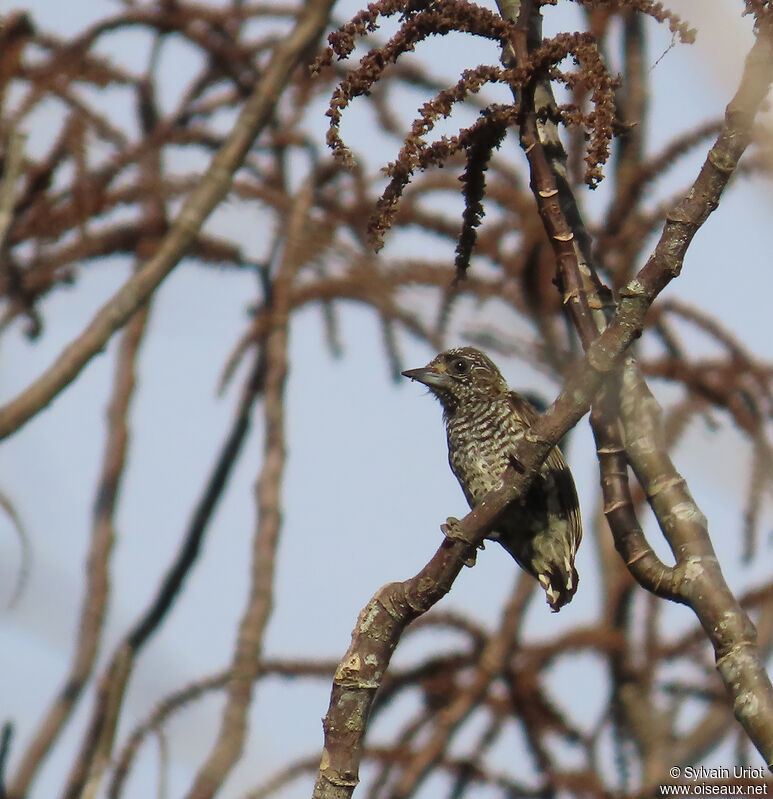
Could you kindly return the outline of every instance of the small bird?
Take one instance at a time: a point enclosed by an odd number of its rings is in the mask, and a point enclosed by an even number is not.
[[[495,364],[480,350],[470,347],[460,347],[440,353],[425,367],[401,372],[404,376],[424,384],[441,402],[447,435],[449,462],[471,508],[479,503],[496,484],[511,460],[511,454],[518,439],[538,418],[538,413],[526,399],[510,389]],[[578,576],[574,565],[575,555],[581,540],[582,528],[577,496],[570,470],[559,448],[555,447],[548,455],[525,498],[510,505],[488,537],[499,542],[525,570],[537,579],[545,591],[552,611],[556,612],[571,600],[577,590]]]

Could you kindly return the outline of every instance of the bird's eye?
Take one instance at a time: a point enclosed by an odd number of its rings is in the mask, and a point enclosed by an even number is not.
[[[457,374],[462,375],[466,374],[469,370],[469,366],[468,362],[464,359],[458,359],[452,362],[452,367],[453,371]]]

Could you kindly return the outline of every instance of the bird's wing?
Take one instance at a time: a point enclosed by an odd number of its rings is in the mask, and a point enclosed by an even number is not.
[[[508,396],[508,400],[516,416],[523,422],[525,426],[530,426],[536,422],[539,416],[537,411],[529,401],[514,391],[511,391]]]
[[[559,447],[554,447],[548,455],[543,468],[547,468],[553,475],[558,500],[561,511],[561,515],[566,517],[569,523],[569,533],[575,552],[580,543],[582,535],[582,526],[578,499],[573,479],[566,461]],[[538,420],[539,414],[531,403],[523,397],[515,392],[510,392],[509,401],[517,417],[522,420],[525,426],[531,426]]]
[[[546,457],[545,465],[552,474],[560,507],[568,521],[570,538],[575,552],[579,546],[582,536],[582,525],[578,498],[573,478],[566,461],[560,449],[556,446]]]

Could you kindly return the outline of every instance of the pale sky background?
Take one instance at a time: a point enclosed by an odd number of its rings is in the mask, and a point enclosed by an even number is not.
[[[439,407],[416,385],[392,383],[373,316],[349,305],[340,312],[346,357],[335,362],[326,349],[319,310],[307,309],[293,317],[287,421],[289,458],[283,494],[285,512],[275,602],[264,651],[269,656],[338,658],[345,651],[359,610],[381,584],[413,575],[435,551],[445,516],[465,514],[466,504],[448,468]],[[118,515],[109,618],[97,673],[152,593],[176,548],[237,402],[238,377],[224,399],[214,396],[221,365],[247,323],[246,310],[256,293],[252,277],[181,264],[157,293],[139,365],[140,383],[133,409],[129,467]],[[30,531],[34,562],[24,594],[12,609],[0,612],[0,719],[17,721],[9,773],[65,673],[81,599],[83,565],[95,481],[102,452],[105,408],[113,370],[114,342],[51,407],[0,447],[0,489],[11,497]],[[242,613],[254,519],[252,485],[261,464],[260,414],[181,600],[140,658],[128,693],[119,740],[171,689],[225,667],[231,655],[235,621]],[[682,277],[666,291],[720,315],[750,348],[770,359],[769,295],[760,285],[769,264],[770,192],[764,184],[747,180],[733,188],[691,246]],[[750,20],[737,17],[742,3],[670,2],[699,29],[698,43],[669,50],[669,32],[661,30],[649,47],[655,88],[650,121],[653,152],[674,133],[721,114],[734,89],[750,39]],[[676,458],[704,512],[731,586],[738,588],[770,577],[766,565],[739,568],[740,505],[748,472],[748,446],[732,433],[711,434],[697,424]],[[255,696],[247,753],[220,795],[231,799],[265,778],[288,755],[320,751],[330,684],[263,684]],[[83,270],[77,291],[59,290],[44,301],[46,334],[31,346],[17,326],[0,348],[0,400],[12,398],[45,368],[127,277],[127,264],[117,261]],[[218,727],[221,696],[197,702],[169,723],[170,797],[184,794]],[[496,548],[488,547],[475,569],[465,569],[443,607],[474,608],[478,617],[493,625],[514,578],[514,564]],[[596,567],[588,546],[579,554],[580,591],[572,604],[553,617],[540,599],[530,605],[527,631],[536,637],[581,624],[597,614]],[[90,690],[34,787],[32,799],[58,796],[93,698]],[[119,5],[106,2],[37,0],[26,4],[42,26],[64,33]],[[597,713],[606,698],[603,670],[584,662],[560,665],[551,676],[558,692],[568,679],[582,682],[583,703],[572,709],[578,719]],[[590,527],[598,476],[587,420],[582,420],[572,440],[570,457]],[[239,233],[246,250],[260,251],[268,232],[255,222],[255,210],[231,203],[216,213],[210,229]],[[19,545],[6,519],[0,516],[0,603],[7,603],[19,566]],[[124,796],[145,797],[155,790],[157,752],[154,741],[145,747]],[[551,399],[558,388],[520,363],[500,361],[513,388],[535,388]],[[429,44],[435,74],[453,75],[458,50],[437,41]],[[694,177],[705,147],[663,184],[674,190]],[[433,353],[402,335],[406,367],[423,365]],[[354,116],[343,129],[354,150],[365,145],[367,120]],[[667,610],[676,630],[693,623],[689,610],[672,606]],[[518,742],[504,741],[492,757],[510,758]],[[397,664],[410,662],[415,643],[410,642],[394,657]],[[168,64],[170,94],[185,61]],[[43,124],[29,132],[31,149],[46,139]],[[285,796],[308,797],[309,782],[298,782]],[[322,142],[327,121],[321,114],[312,130]],[[357,10],[348,0],[338,15]],[[762,529],[765,548],[770,519]]]

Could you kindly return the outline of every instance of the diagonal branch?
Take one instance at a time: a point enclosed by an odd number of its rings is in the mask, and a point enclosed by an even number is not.
[[[633,360],[628,360],[621,408],[626,440],[625,449],[678,563],[672,570],[659,563],[640,532],[631,507],[625,469],[620,462],[623,449],[609,397],[592,419],[599,447],[605,497],[611,529],[633,573],[645,587],[689,605],[698,616],[715,648],[718,669],[733,701],[736,716],[769,765],[773,764],[773,688],[762,664],[753,625],[725,583],[708,535],[707,524],[670,460],[662,438],[659,411]],[[773,51],[769,21],[758,18],[755,42],[747,58],[739,89],[728,106],[722,128],[688,194],[667,214],[664,229],[651,257],[633,281],[623,289],[611,328],[622,318],[642,317],[654,298],[679,273],[692,238],[719,203],[720,197],[751,139],[752,124],[773,80]],[[591,309],[598,306],[598,277],[581,262],[572,226],[564,215],[557,179],[547,161],[531,107],[521,132],[532,173],[532,181],[543,222],[555,250],[564,296],[588,355],[604,319]],[[532,0],[523,0],[513,38],[514,58],[527,58],[531,19],[539,14]],[[564,181],[560,187],[576,212],[569,186]],[[637,542],[637,552],[625,552],[633,540]]]
[[[361,612],[352,636],[352,642],[341,662],[334,679],[329,708],[324,721],[325,742],[313,799],[348,799],[356,786],[368,717],[376,691],[381,684],[393,653],[407,625],[428,610],[448,592],[463,566],[509,504],[525,494],[543,460],[564,434],[587,412],[604,382],[616,371],[630,344],[641,335],[647,310],[659,292],[675,275],[664,262],[662,272],[645,283],[637,276],[629,285],[628,294],[637,300],[619,304],[609,325],[588,348],[583,359],[554,402],[515,446],[511,460],[522,468],[507,467],[499,485],[455,526],[455,537],[445,539],[427,565],[412,579],[383,586]]]
[[[773,691],[758,644],[756,627],[726,584],[708,532],[707,521],[692,497],[683,478],[679,475],[669,457],[663,434],[660,408],[636,369],[628,364],[624,372],[623,398],[620,404],[621,416],[626,433],[626,449],[637,477],[648,497],[662,530],[677,561],[675,569],[680,600],[693,609],[714,648],[717,670],[733,703],[734,714],[769,766],[773,768]]]
[[[74,380],[91,359],[101,351],[114,332],[122,327],[139,307],[146,302],[160,284],[175,267],[213,210],[227,194],[234,174],[241,164],[257,136],[271,120],[278,97],[297,67],[322,33],[333,4],[332,0],[310,0],[293,30],[277,47],[253,93],[246,103],[225,143],[213,158],[207,171],[186,201],[160,245],[156,255],[125,283],[97,313],[85,329],[62,352],[46,371],[16,397],[0,408],[0,439],[11,435],[48,404]]]

